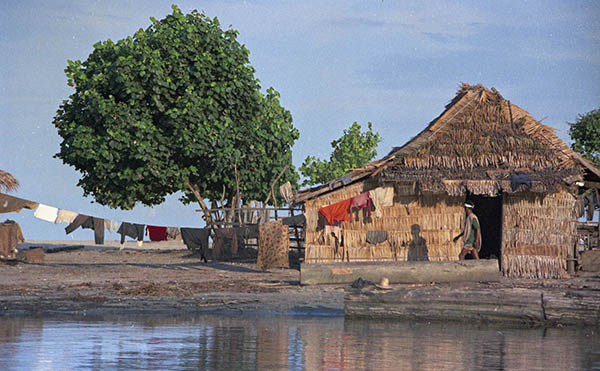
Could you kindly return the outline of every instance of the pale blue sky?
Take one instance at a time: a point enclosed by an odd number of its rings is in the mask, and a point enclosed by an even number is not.
[[[308,154],[324,158],[330,154],[330,142],[355,120],[364,125],[370,120],[383,139],[378,152],[382,155],[411,138],[442,112],[444,105],[453,97],[460,81],[494,87],[505,97],[556,129],[559,137],[569,142],[567,121],[574,121],[577,115],[600,107],[600,2],[594,1],[363,1],[221,1],[180,1],[176,4],[185,12],[195,9],[217,17],[226,28],[229,24],[240,32],[239,40],[251,51],[250,59],[264,88],[272,86],[281,93],[282,104],[291,112],[301,135],[294,148],[294,164],[299,165]],[[54,206],[97,216],[147,224],[178,226],[197,226],[201,225],[196,205],[182,206],[174,195],[160,206],[152,208],[140,206],[131,211],[114,210],[91,202],[76,185],[79,176],[76,170],[51,157],[59,150],[60,138],[51,122],[61,101],[71,94],[64,73],[67,59],[86,59],[97,41],[123,38],[149,25],[151,16],[161,19],[171,12],[171,1],[80,0],[26,1],[3,2],[0,14],[0,167],[20,179],[21,186],[15,195]],[[27,239],[92,239],[92,232],[79,230],[68,236],[64,234],[64,224],[54,225],[34,218],[30,210],[1,215],[19,222]],[[116,235],[107,235],[107,239],[117,239]]]

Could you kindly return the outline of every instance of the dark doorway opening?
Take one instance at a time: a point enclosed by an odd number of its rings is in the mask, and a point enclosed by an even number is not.
[[[477,216],[481,225],[482,241],[482,245],[479,257],[484,259],[497,258],[500,262],[502,238],[502,194],[494,197],[475,195],[468,195],[467,199],[470,199],[475,204],[474,212]]]

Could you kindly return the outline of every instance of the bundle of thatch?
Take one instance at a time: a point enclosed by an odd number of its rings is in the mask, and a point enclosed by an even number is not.
[[[19,184],[18,180],[15,178],[9,173],[2,170],[0,170],[0,191],[3,192],[13,191],[16,190]]]

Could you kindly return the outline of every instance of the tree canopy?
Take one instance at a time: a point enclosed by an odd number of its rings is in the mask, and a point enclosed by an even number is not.
[[[590,161],[594,162],[596,166],[600,167],[600,108],[599,108],[582,115],[583,114],[578,115],[577,120],[573,123],[569,123],[570,127],[569,133],[573,142],[571,146],[573,150],[581,154]]]
[[[356,122],[354,122],[349,129],[345,130],[340,138],[330,142],[333,150],[329,160],[322,160],[318,159],[313,156],[308,156],[299,169],[305,178],[302,185],[310,185],[323,184],[329,181],[342,176],[347,173],[350,169],[361,167],[374,158],[377,154],[376,148],[381,140],[379,134],[372,131],[372,123],[368,121],[368,130],[361,133],[361,125]]]
[[[115,42],[108,40],[96,43],[93,51],[85,61],[69,61],[65,70],[69,84],[76,90],[59,108],[53,122],[63,140],[56,156],[83,174],[77,184],[100,204],[129,210],[138,202],[147,205],[155,205],[164,201],[165,196],[180,191],[185,191],[184,202],[196,200],[206,209],[203,199],[216,200],[224,198],[230,205],[235,196],[237,182],[244,200],[266,199],[272,181],[287,164],[290,168],[280,180],[296,184],[298,177],[291,163],[291,147],[300,134],[292,125],[292,115],[280,105],[278,92],[271,88],[263,95],[249,60],[249,51],[237,41],[238,32],[232,29],[222,30],[217,18],[210,18],[196,11],[185,15],[174,5],[173,12],[162,20],[151,19],[152,23],[148,28],[137,31],[134,35]]]

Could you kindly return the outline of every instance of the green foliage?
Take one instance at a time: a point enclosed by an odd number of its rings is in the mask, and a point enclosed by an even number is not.
[[[312,156],[308,156],[299,169],[305,178],[302,185],[304,186],[309,185],[322,184],[344,175],[351,169],[357,168],[364,165],[374,158],[377,154],[376,148],[380,141],[380,137],[378,133],[373,132],[371,122],[368,122],[368,130],[362,133],[360,124],[354,122],[348,130],[344,130],[343,136],[331,143],[333,150],[329,161],[323,161]]]
[[[569,123],[570,127],[569,133],[573,142],[571,146],[573,150],[581,154],[586,158],[595,163],[595,165],[600,167],[600,109],[596,109],[583,115],[579,114],[575,123]]]
[[[291,114],[280,105],[278,92],[270,88],[264,96],[248,59],[249,51],[236,40],[238,31],[221,29],[217,18],[211,19],[195,11],[185,15],[174,5],[173,13],[159,21],[152,18],[151,26],[115,43],[109,40],[95,44],[93,51],[85,61],[69,61],[65,70],[69,83],[76,91],[59,108],[53,122],[63,140],[56,156],[82,173],[79,183],[86,195],[91,195],[101,204],[130,210],[138,201],[148,206],[162,203],[166,195],[179,191],[189,192],[186,182],[196,186],[204,199],[219,200],[225,188],[225,198],[231,201],[236,189],[234,166],[237,166],[242,197],[248,199],[265,199],[271,182],[286,164],[291,165],[291,147],[299,135],[293,126]],[[281,179],[296,184],[298,177],[293,168]],[[196,199],[186,192],[185,202]]]

